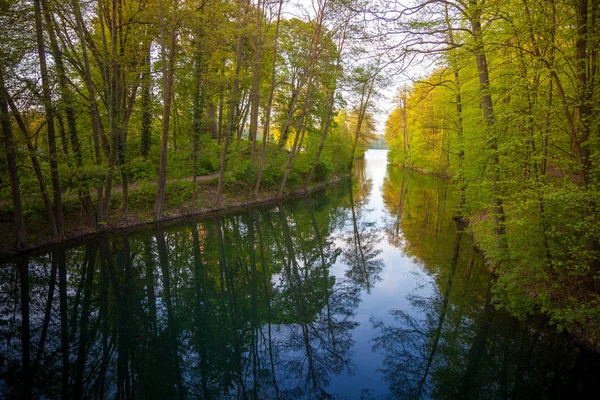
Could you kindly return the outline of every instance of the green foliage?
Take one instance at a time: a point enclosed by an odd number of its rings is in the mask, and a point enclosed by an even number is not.
[[[414,19],[411,28],[425,33],[434,27],[448,32],[448,22],[455,29],[453,39],[460,47],[447,52],[439,67],[411,88],[407,87],[397,95],[397,107],[388,118],[386,130],[391,162],[427,172],[452,174],[457,184],[465,187],[465,203],[461,213],[467,218],[478,245],[498,278],[494,286],[495,302],[521,318],[541,312],[559,327],[573,331],[589,340],[598,342],[599,300],[600,257],[599,200],[600,140],[590,132],[600,126],[600,99],[598,85],[590,84],[590,79],[597,79],[598,70],[580,69],[570,66],[596,64],[593,54],[598,50],[599,29],[588,32],[583,40],[590,46],[583,50],[575,46],[581,31],[576,28],[594,13],[591,9],[577,9],[573,3],[556,8],[558,3],[548,2],[524,11],[521,6],[509,2],[494,6],[480,2],[481,7],[475,14],[470,10],[461,10],[453,17],[452,13],[428,20],[428,25]],[[475,19],[487,27],[481,32],[471,31]],[[489,84],[482,82],[484,65],[489,76]],[[491,43],[511,43],[507,46],[487,46]],[[461,98],[461,112],[457,109],[458,93]],[[461,28],[467,28],[471,34],[458,33]],[[496,19],[499,11],[504,18]]]
[[[218,145],[216,140],[214,140],[207,136],[202,136],[199,146],[200,150],[197,155],[198,159],[198,169],[195,173],[199,176],[210,174],[218,171],[220,166],[220,158],[221,146]]]
[[[98,176],[98,172],[99,170],[97,166],[93,164],[85,164],[80,167],[76,167],[72,166],[67,168],[61,168],[60,171],[63,183],[63,188],[67,190],[70,193],[76,193],[80,190],[85,191],[90,191],[97,187],[99,181]],[[107,170],[101,167],[102,173],[106,174]]]
[[[456,121],[453,116],[452,91],[443,86],[432,86],[436,80],[442,81],[450,78],[447,71],[436,71],[429,77],[432,82],[418,83],[408,93],[406,88],[402,89],[397,96],[398,105],[388,117],[385,134],[391,150],[391,160],[394,164],[409,166],[416,169],[428,172],[444,174],[448,173],[451,166],[456,163],[458,150],[457,145]],[[405,149],[405,128],[408,141]]]
[[[249,150],[248,136],[251,103],[257,98],[259,111],[258,132],[267,129],[264,118],[273,83],[275,95],[270,114],[271,141],[287,115],[292,113],[291,132],[303,121],[306,135],[301,153],[290,174],[289,185],[297,185],[305,178],[314,157],[326,116],[330,114],[329,99],[339,85],[343,69],[337,61],[340,51],[337,46],[345,33],[327,28],[340,13],[339,4],[323,3],[326,21],[284,17],[279,24],[274,21],[276,7],[258,9],[255,4],[220,2],[194,7],[190,4],[168,3],[159,11],[154,1],[140,8],[131,3],[120,3],[118,19],[129,22],[118,28],[109,23],[114,9],[100,15],[100,9],[89,10],[77,1],[71,5],[51,4],[49,15],[57,22],[54,26],[42,18],[40,37],[49,52],[60,52],[64,62],[62,70],[56,53],[48,58],[49,85],[57,89],[52,99],[56,126],[56,159],[59,165],[59,181],[52,183],[49,165],[51,146],[41,90],[32,85],[28,76],[42,65],[35,57],[37,46],[33,36],[24,41],[14,33],[32,30],[31,22],[23,18],[25,2],[4,2],[0,23],[8,28],[0,34],[3,58],[2,79],[19,110],[10,114],[17,152],[22,193],[27,202],[40,201],[38,179],[31,170],[30,157],[39,161],[48,192],[52,193],[52,185],[61,185],[67,201],[83,192],[96,193],[97,186],[108,183],[107,174],[112,173],[111,184],[115,186],[127,179],[132,188],[129,198],[132,209],[147,208],[151,195],[147,183],[157,180],[160,159],[166,159],[166,180],[182,180],[219,172],[224,135],[231,134],[232,147],[227,158],[225,184],[247,190],[255,184],[259,154],[252,155]],[[153,56],[162,33],[156,24],[147,25],[148,19],[160,17],[167,21],[180,12],[187,16],[166,30],[177,30],[172,59],[164,60],[174,65],[172,83],[163,72],[163,60]],[[262,186],[271,190],[279,185],[287,158],[287,152],[268,144]],[[329,172],[335,170],[340,159],[325,150],[314,179],[323,180]],[[122,200],[119,191],[114,191],[107,213],[114,215]],[[15,117],[17,113],[22,119],[31,143],[26,143]],[[167,85],[172,95],[169,116],[164,115]],[[10,197],[8,185],[0,187],[3,199]],[[49,38],[63,37],[56,50]],[[163,122],[169,125],[164,144],[162,139]],[[74,22],[81,19],[88,26],[80,27]],[[253,84],[253,76],[259,77],[256,89]],[[308,75],[313,92],[308,93]],[[114,46],[105,39],[116,40]],[[302,108],[307,114],[300,118]]]
[[[183,150],[175,152],[175,151],[170,152],[168,159],[167,177],[170,179],[182,179],[187,177],[192,176],[193,170],[193,166],[190,160],[191,149],[188,147]]]
[[[317,182],[325,181],[332,171],[331,165],[323,160],[319,160],[315,166],[314,179]]]
[[[285,163],[287,159],[287,152],[275,144],[273,143],[267,143],[265,151],[265,158],[266,160],[264,169],[262,175],[262,186],[269,188],[275,188],[276,186],[281,180],[283,176],[283,169],[282,167]]]
[[[150,182],[142,182],[137,184],[137,188],[129,193],[129,206],[134,209],[144,210],[148,212],[152,209],[156,195],[157,190],[156,185]]]
[[[253,167],[251,160],[246,158],[241,158],[229,163],[229,167],[226,173],[225,182],[228,186],[232,187],[236,186],[241,187],[248,187],[253,184],[253,183],[256,178],[256,174]]]
[[[157,166],[149,159],[145,159],[142,157],[137,157],[126,164],[127,172],[130,177],[133,181],[146,181],[155,179],[157,175]]]
[[[166,207],[172,207],[179,206],[192,199],[192,195],[193,187],[193,183],[185,180],[181,180],[167,183],[166,192]]]

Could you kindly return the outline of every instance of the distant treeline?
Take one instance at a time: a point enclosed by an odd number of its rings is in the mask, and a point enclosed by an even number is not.
[[[370,143],[369,148],[372,149],[388,149],[388,148],[385,137],[380,136],[376,136],[374,140]]]

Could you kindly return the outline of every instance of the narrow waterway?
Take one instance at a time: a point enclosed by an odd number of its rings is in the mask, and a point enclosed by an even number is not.
[[[53,248],[0,266],[0,398],[239,399],[536,399],[587,398],[598,389],[600,357],[583,349],[541,321],[518,322],[493,307],[492,282],[468,234],[458,229],[453,217],[456,201],[455,188],[446,181],[388,166],[386,150],[369,150],[357,167],[354,183],[346,182],[305,199],[208,219],[194,219],[146,230],[99,237],[76,246]]]

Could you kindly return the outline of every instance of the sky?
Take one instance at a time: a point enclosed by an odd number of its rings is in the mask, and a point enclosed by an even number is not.
[[[400,87],[406,85],[411,85],[414,81],[427,74],[432,68],[431,63],[418,62],[418,60],[411,60],[410,65],[397,62],[390,64],[386,70],[382,71],[382,75],[386,75],[385,82],[377,89],[377,94],[373,99],[373,109],[376,125],[376,133],[383,136],[385,132],[385,124],[388,116],[393,110],[395,106],[394,98]],[[302,19],[306,19],[310,16],[314,16],[313,1],[316,5],[316,0],[292,0],[285,4],[282,13],[284,18],[288,18],[297,17]],[[378,40],[366,45],[367,50],[375,53],[382,50],[376,48],[384,45],[388,45],[399,39],[388,33]],[[384,51],[383,54],[388,57],[395,57],[394,51]],[[363,15],[364,20],[368,20],[371,16]],[[344,98],[349,99],[348,93],[344,93]],[[364,23],[372,26],[372,21]]]

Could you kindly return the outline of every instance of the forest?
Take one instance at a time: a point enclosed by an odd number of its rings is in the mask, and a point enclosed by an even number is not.
[[[1,249],[22,249],[44,237],[63,237],[85,225],[92,233],[112,224],[159,221],[175,215],[230,206],[243,200],[281,197],[347,176],[373,137],[381,94],[400,83],[385,129],[390,163],[404,168],[449,177],[455,190],[457,219],[468,228],[494,276],[494,304],[522,318],[541,313],[559,329],[566,329],[596,348],[600,345],[600,167],[599,68],[600,8],[597,0],[415,0],[404,3],[373,0],[315,0],[300,6],[287,1],[169,0],[68,0],[0,0],[0,114],[2,127],[0,180]]]
[[[418,35],[422,40],[405,44],[435,56],[435,64],[414,84],[401,87],[395,98],[396,106],[387,119],[386,134],[392,163],[411,169],[451,177],[459,195],[458,214],[466,221],[495,276],[494,297],[498,305],[521,317],[541,312],[560,329],[566,328],[596,346],[600,343],[600,244],[599,213],[600,97],[599,82],[600,8],[597,1],[468,1],[424,1],[401,12],[397,30],[406,33],[406,38]]]
[[[179,212],[225,207],[234,199],[281,198],[293,191],[306,191],[312,185],[348,175],[353,159],[363,153],[374,129],[372,113],[367,108],[375,79],[356,58],[345,55],[358,52],[359,30],[354,22],[358,13],[341,3],[327,0],[315,2],[311,13],[296,11],[297,18],[283,1],[211,1],[188,2],[152,0],[70,1],[1,1],[0,5],[0,110],[2,121],[1,211],[7,232],[1,240],[19,250],[43,237],[59,237],[86,226],[93,230],[122,221],[157,221]]]

